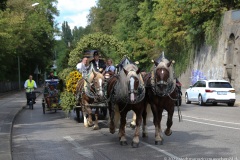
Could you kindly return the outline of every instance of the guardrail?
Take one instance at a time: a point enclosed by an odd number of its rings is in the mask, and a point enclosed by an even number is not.
[[[0,93],[9,92],[9,91],[18,90],[19,88],[19,82],[12,82],[10,81],[6,82],[1,82],[0,80]],[[24,82],[21,82],[22,86],[21,84],[21,90],[23,87]]]

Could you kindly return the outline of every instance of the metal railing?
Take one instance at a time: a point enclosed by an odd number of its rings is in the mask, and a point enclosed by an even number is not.
[[[19,82],[13,82],[9,81],[5,82],[0,81],[0,93],[8,92],[11,91],[15,90],[19,90]],[[24,82],[21,82],[22,86],[21,87],[22,90]]]

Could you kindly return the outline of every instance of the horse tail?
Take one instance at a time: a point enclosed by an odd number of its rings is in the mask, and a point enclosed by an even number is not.
[[[151,108],[151,106],[148,102],[146,110],[147,114],[146,120],[149,121],[151,120],[149,119],[153,117],[153,116]]]
[[[114,114],[115,112],[114,119],[114,123],[116,128],[119,128],[120,126],[120,114],[119,107],[116,103],[114,106]]]

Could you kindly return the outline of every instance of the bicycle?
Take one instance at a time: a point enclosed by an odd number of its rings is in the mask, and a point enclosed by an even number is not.
[[[30,89],[30,92],[26,92],[27,100],[27,105],[30,107],[28,108],[33,110],[33,107],[36,102],[35,103],[36,96],[36,92],[32,90],[34,89],[32,88],[27,88],[25,89]]]

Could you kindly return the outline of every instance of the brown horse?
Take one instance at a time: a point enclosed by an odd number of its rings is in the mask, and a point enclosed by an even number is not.
[[[166,110],[168,114],[167,123],[167,128],[164,133],[168,136],[172,135],[171,127],[173,123],[172,119],[173,117],[174,112],[175,102],[177,98],[177,94],[175,86],[176,86],[175,81],[173,75],[172,61],[169,61],[163,56],[160,62],[155,62],[155,67],[152,71],[152,72],[145,75],[143,79],[144,79],[146,90],[146,100],[151,107],[153,115],[153,122],[155,126],[155,144],[159,144],[158,143],[162,144],[163,140],[161,136],[162,130],[161,131],[161,126],[162,114],[164,109]]]
[[[98,102],[105,102],[106,98],[104,94],[104,89],[103,91],[104,85],[104,77],[101,73],[97,72],[93,69],[92,68],[92,72],[91,72],[85,77],[80,80],[77,84],[76,90],[78,97],[79,103],[82,107],[83,114],[84,120],[84,126],[87,127],[93,126],[92,113],[92,109],[91,104]],[[99,129],[98,122],[99,108],[96,108],[95,115],[95,121],[93,129],[95,130]],[[88,118],[87,116],[88,114]]]
[[[119,137],[121,146],[122,145],[126,145],[127,143],[125,131],[126,120],[126,116],[129,111],[132,110],[136,113],[136,127],[132,143],[133,148],[134,147],[138,147],[139,143],[139,138],[140,128],[142,121],[142,114],[146,112],[144,97],[145,97],[145,89],[143,81],[141,74],[139,74],[140,70],[133,64],[128,64],[120,71],[119,75],[116,75],[109,80],[107,89],[107,93],[109,100],[110,98],[109,104],[110,124],[109,128],[111,133],[115,133],[115,128],[118,122],[118,121],[120,117]],[[146,119],[146,114],[144,114],[144,115]]]

